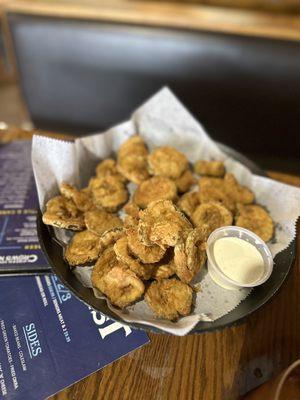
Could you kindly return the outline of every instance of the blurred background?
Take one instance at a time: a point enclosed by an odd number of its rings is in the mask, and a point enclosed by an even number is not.
[[[7,125],[25,129],[34,128],[77,135],[103,130],[127,118],[136,107],[163,86],[168,85],[203,125],[214,139],[241,151],[264,168],[296,174],[300,174],[300,0],[194,0],[154,1],[140,0],[84,1],[0,0],[0,129],[5,130]]]

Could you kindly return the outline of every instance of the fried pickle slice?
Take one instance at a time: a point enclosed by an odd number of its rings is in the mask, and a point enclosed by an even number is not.
[[[227,173],[224,178],[224,183],[225,189],[231,199],[237,203],[248,204],[250,204],[254,202],[254,195],[252,191],[246,187],[239,184],[233,174]]]
[[[177,205],[181,211],[182,211],[191,219],[192,215],[197,207],[200,203],[199,194],[199,192],[188,192],[190,193],[186,193],[182,196],[180,198],[177,203]]]
[[[229,192],[225,190],[224,179],[218,178],[202,177],[199,182],[200,189],[199,194],[200,203],[205,203],[209,202],[214,201],[218,202],[222,204],[229,210],[234,213],[236,209],[236,204],[235,200],[231,197]]]
[[[152,202],[158,200],[175,200],[177,196],[177,191],[176,184],[171,180],[165,177],[161,176],[155,176],[141,183],[138,187],[133,197],[133,201],[141,208],[145,208]]]
[[[150,246],[145,246],[141,241],[139,237],[138,232],[137,226],[129,228],[126,232],[127,236],[127,240],[129,251],[143,263],[155,263],[161,260],[164,255],[166,251],[165,249],[155,244]]]
[[[114,215],[103,210],[94,209],[85,213],[84,218],[87,229],[97,235],[101,236],[104,232],[113,228],[119,227],[123,227],[123,221],[116,215]]]
[[[219,161],[210,161],[198,160],[194,165],[194,171],[199,175],[203,175],[215,177],[223,177],[225,174],[225,167],[223,162]]]
[[[126,183],[126,178],[118,172],[116,160],[110,158],[102,161],[97,165],[96,170],[96,176],[100,178],[107,176],[113,176],[119,179],[120,179],[121,182]]]
[[[99,280],[113,268],[117,266],[119,266],[119,262],[116,257],[113,247],[114,246],[108,246],[100,255],[92,271],[91,279],[93,287],[98,288],[98,286]]]
[[[151,283],[145,293],[145,300],[156,316],[172,321],[177,319],[180,315],[183,316],[189,315],[191,311],[193,291],[188,285],[174,278],[170,279],[164,279]]]
[[[118,240],[125,235],[125,232],[123,228],[121,227],[118,227],[108,230],[101,235],[100,240],[100,253],[101,253],[107,248],[115,244],[117,240]]]
[[[240,204],[238,207],[238,215],[236,219],[236,225],[247,229],[253,232],[266,242],[272,239],[274,232],[274,223],[272,219],[265,209],[258,205],[244,205]]]
[[[91,191],[94,203],[98,208],[103,209],[108,212],[115,212],[121,208],[124,203],[128,200],[128,192],[124,184],[120,180],[117,176],[109,175],[108,176],[92,178],[89,183],[89,187]]]
[[[140,136],[134,135],[121,145],[118,154],[118,159],[117,168],[120,173],[127,179],[132,182],[139,184],[150,177],[147,168],[147,161],[148,151],[146,146],[144,142]]]
[[[137,204],[132,201],[129,201],[123,208],[123,209],[127,215],[129,215],[135,218],[139,219],[139,213],[140,209]]]
[[[174,257],[175,269],[176,273],[180,280],[188,284],[200,270],[204,264],[206,260],[206,251],[205,253],[206,242],[210,232],[208,225],[203,225],[200,227],[198,227],[191,231],[187,238],[185,242],[177,244],[174,249]]]
[[[233,217],[231,212],[225,207],[221,204],[217,202],[207,202],[198,206],[192,215],[192,221],[195,226],[201,226],[206,223],[209,227],[210,232],[214,231],[214,230],[223,226],[227,226],[231,225],[233,221]]]
[[[119,239],[114,245],[114,249],[117,258],[120,262],[124,264],[139,277],[143,279],[143,280],[147,280],[151,278],[153,267],[151,264],[143,265],[139,260],[135,258],[129,253],[127,237],[125,236]]]
[[[180,177],[174,180],[174,182],[176,185],[177,189],[179,193],[184,193],[188,191],[196,182],[196,181],[191,170],[189,169],[188,169],[184,171]]]
[[[162,247],[174,246],[187,235],[188,231],[192,229],[192,225],[181,211],[169,200],[161,200],[150,203],[146,209],[140,212],[140,218],[138,226],[138,234],[142,243],[148,246],[156,244]]]
[[[154,264],[154,268],[152,274],[152,278],[158,280],[162,279],[166,279],[170,277],[175,274],[174,252],[173,248],[169,248],[162,259],[158,262]]]
[[[165,146],[156,148],[148,157],[148,166],[150,174],[164,176],[173,179],[179,178],[188,167],[188,161],[185,155],[173,148],[168,146]]]
[[[45,224],[54,226],[60,228],[68,229],[76,231],[84,230],[85,226],[83,215],[78,209],[73,201],[62,196],[56,196],[48,201],[46,205],[46,210],[43,215],[42,219]]]
[[[140,299],[144,293],[145,287],[142,281],[131,270],[125,269],[120,266],[117,266],[113,268],[99,280],[97,288],[103,293],[107,296],[111,303],[121,308],[124,308],[130,305]]]
[[[82,265],[96,260],[98,257],[100,249],[100,244],[99,237],[93,233],[87,230],[86,230],[77,233],[76,232],[71,241],[66,248],[65,257],[70,266]]]
[[[93,203],[91,198],[88,193],[84,190],[79,190],[71,185],[64,182],[60,184],[60,191],[62,195],[68,199],[74,200],[73,201],[78,209],[79,210],[83,212],[87,211],[93,207]]]

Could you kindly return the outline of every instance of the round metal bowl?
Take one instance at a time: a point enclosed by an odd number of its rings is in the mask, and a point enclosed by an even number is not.
[[[195,327],[191,333],[200,333],[209,331],[218,330],[240,323],[247,317],[267,303],[277,292],[288,275],[296,254],[296,242],[294,240],[287,249],[278,254],[275,258],[275,267],[271,276],[264,284],[254,289],[248,297],[244,300],[233,310],[224,316],[213,322],[204,322],[200,321]],[[92,290],[82,286],[70,269],[68,265],[64,260],[61,246],[53,239],[53,230],[49,227],[43,224],[41,212],[39,213],[37,220],[38,235],[42,249],[53,271],[59,278],[64,285],[79,299],[88,305],[112,319],[129,325],[134,328],[148,330],[160,333],[166,333],[158,329],[147,325],[135,323],[127,323],[122,320],[108,308],[105,300],[97,299],[93,294]],[[266,175],[258,166],[241,154],[226,146],[220,144],[222,150],[235,159],[247,166],[253,173],[264,176]]]

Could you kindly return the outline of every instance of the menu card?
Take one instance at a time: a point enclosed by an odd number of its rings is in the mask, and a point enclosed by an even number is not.
[[[17,272],[21,273],[35,271],[35,272],[49,270],[49,266],[41,250],[38,239],[36,229],[36,216],[38,204],[37,196],[31,163],[31,141],[16,141],[11,143],[0,146],[0,273]]]
[[[148,342],[148,336],[142,331],[134,330],[129,327],[113,321],[98,312],[94,311],[78,300],[61,284],[55,275],[44,275],[46,276],[4,277],[0,278],[0,399],[29,400],[42,400],[70,385]]]

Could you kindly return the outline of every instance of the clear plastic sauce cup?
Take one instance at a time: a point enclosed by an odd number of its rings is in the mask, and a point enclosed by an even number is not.
[[[207,259],[208,271],[211,277],[216,283],[224,288],[231,290],[236,290],[245,287],[254,287],[263,284],[271,275],[273,268],[273,257],[267,245],[262,239],[252,232],[244,228],[233,226],[227,226],[216,229],[212,232],[208,238],[206,251],[208,260]],[[264,262],[264,271],[259,279],[251,283],[243,283],[234,280],[225,275],[218,265],[214,257],[214,245],[217,240],[226,237],[236,237],[246,241],[256,247],[256,248],[260,253]],[[239,268],[238,264],[236,268]]]

